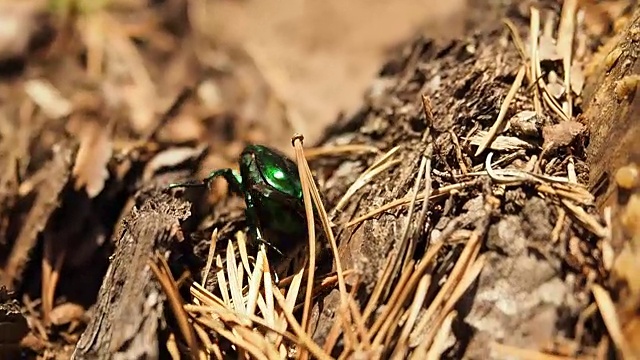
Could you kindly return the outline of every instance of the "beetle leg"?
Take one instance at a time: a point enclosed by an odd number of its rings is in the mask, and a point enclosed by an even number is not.
[[[229,189],[233,192],[237,194],[243,194],[242,183],[242,179],[240,174],[236,171],[227,168],[227,169],[214,170],[204,179],[202,183],[208,187],[210,187],[210,185],[216,178],[221,176],[226,180],[229,185]]]
[[[280,255],[284,257],[284,255],[279,249],[262,237],[262,235],[259,227],[254,227],[254,235],[259,243],[261,243],[265,245],[269,248],[273,250]]]
[[[279,255],[284,257],[284,254],[276,247],[265,239],[262,235],[259,222],[258,217],[255,211],[255,205],[253,199],[248,191],[245,195],[246,210],[245,211],[248,225],[249,229],[253,236],[256,241],[265,245],[279,254]]]

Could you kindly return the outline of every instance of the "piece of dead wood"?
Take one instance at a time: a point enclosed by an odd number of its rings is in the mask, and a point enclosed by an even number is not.
[[[29,255],[36,243],[38,236],[47,224],[52,213],[59,205],[59,195],[68,182],[75,150],[70,144],[62,143],[54,152],[54,157],[38,172],[30,179],[21,184],[19,192],[26,195],[38,184],[34,202],[23,224],[20,232],[12,248],[3,270],[2,283],[11,288],[21,278],[25,265],[29,259]]]
[[[92,122],[86,122],[79,135],[80,144],[73,170],[73,174],[75,178],[75,189],[78,190],[84,188],[89,198],[95,198],[103,189],[105,183],[109,176],[107,165],[112,156],[113,150],[113,146],[111,136],[111,128],[113,124],[108,124],[106,129],[98,123]]]
[[[116,248],[101,288],[89,323],[74,351],[72,359],[133,358],[158,358],[159,352],[158,334],[161,329],[165,306],[165,296],[148,265],[148,261],[154,253],[166,254],[178,234],[179,221],[186,219],[190,214],[190,206],[188,202],[173,197],[159,190],[151,190],[137,193],[136,198],[138,204],[124,220],[122,230],[114,236]]]

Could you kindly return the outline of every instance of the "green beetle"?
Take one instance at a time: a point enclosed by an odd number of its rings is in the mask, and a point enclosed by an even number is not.
[[[223,169],[212,171],[200,184],[171,184],[169,188],[196,186],[209,186],[214,179],[222,176],[228,182],[230,191],[244,197],[246,208],[246,216],[250,232],[254,239],[267,245],[281,255],[290,254],[298,249],[300,245],[305,243],[307,229],[301,182],[296,164],[282,153],[262,145],[249,145],[242,152],[240,156],[240,172],[230,169]]]

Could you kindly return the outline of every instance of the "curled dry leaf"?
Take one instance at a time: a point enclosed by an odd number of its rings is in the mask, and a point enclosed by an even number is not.
[[[80,145],[73,170],[73,175],[75,178],[75,189],[78,190],[84,187],[88,196],[92,198],[98,195],[102,190],[109,175],[107,165],[112,156],[113,148],[110,129],[102,127],[95,123],[86,123],[80,133]]]

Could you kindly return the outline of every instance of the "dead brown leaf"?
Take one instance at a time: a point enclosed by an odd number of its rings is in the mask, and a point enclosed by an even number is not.
[[[500,135],[495,137],[495,138],[488,147],[493,150],[500,151],[516,151],[522,149],[530,149],[536,147],[532,144],[519,138],[510,136],[504,136]],[[477,146],[481,145],[485,138],[488,132],[481,130],[472,136],[470,140],[471,145]]]
[[[81,320],[85,313],[84,307],[78,304],[69,302],[57,306],[53,308],[50,314],[50,320],[52,324],[57,326],[67,324],[71,322]]]
[[[543,148],[545,152],[550,151],[559,147],[569,146],[577,137],[586,134],[587,129],[585,125],[576,121],[564,121],[557,124],[543,127],[542,132],[544,141]]]
[[[73,111],[73,106],[71,102],[65,98],[63,96],[57,88],[48,81],[43,79],[33,79],[25,82],[24,87],[25,91],[29,96],[41,109],[49,118],[56,119],[62,118],[67,116]]]
[[[73,175],[75,178],[75,189],[78,190],[84,187],[89,198],[93,198],[101,192],[109,175],[107,165],[113,153],[113,145],[110,129],[102,127],[95,123],[88,122],[84,124],[83,128],[79,134],[80,140],[80,145],[73,170]]]
[[[514,115],[509,121],[509,126],[516,134],[521,135],[532,137],[539,137],[539,126],[540,122],[535,111],[528,110],[524,110]]]

